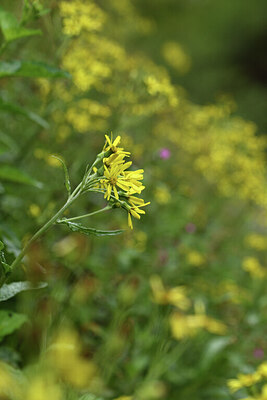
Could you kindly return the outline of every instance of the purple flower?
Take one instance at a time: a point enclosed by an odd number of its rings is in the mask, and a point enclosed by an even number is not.
[[[264,352],[262,348],[256,348],[255,350],[254,348],[253,355],[254,357],[258,359],[262,359],[264,356]]]
[[[170,150],[167,148],[162,148],[161,150],[160,148],[159,154],[160,158],[165,160],[170,158],[171,154]]]
[[[196,231],[196,227],[195,224],[194,224],[190,222],[191,223],[188,223],[185,227],[186,232],[189,233],[194,233]]]

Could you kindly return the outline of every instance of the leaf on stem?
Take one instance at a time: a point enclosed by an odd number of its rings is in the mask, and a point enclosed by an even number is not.
[[[0,27],[1,29],[6,42],[10,42],[16,40],[20,38],[37,35],[42,35],[42,32],[38,29],[28,29],[21,26],[17,20],[14,16],[14,15],[6,11],[1,7],[0,8]]]
[[[23,291],[39,289],[47,287],[47,283],[43,282],[37,283],[39,284],[34,285],[30,282],[26,281],[22,282],[15,282],[8,284],[4,284],[0,289],[0,302],[5,301],[13,297],[17,294]]]
[[[112,236],[120,234],[124,231],[122,230],[101,230],[93,228],[85,227],[78,223],[74,223],[67,220],[66,220],[61,219],[58,223],[67,225],[71,231],[76,232],[82,233],[89,236],[92,235],[99,237],[106,236]]]
[[[0,77],[21,77],[44,78],[70,78],[70,74],[67,72],[58,68],[51,66],[41,62],[29,61],[24,61],[14,60],[7,62],[0,62]]]

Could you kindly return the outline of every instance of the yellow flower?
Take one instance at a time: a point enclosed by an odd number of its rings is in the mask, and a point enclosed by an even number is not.
[[[153,299],[156,303],[161,304],[171,304],[181,309],[185,310],[190,307],[190,301],[186,295],[186,288],[182,286],[175,287],[170,289],[165,289],[165,288],[160,277],[156,275],[152,275],[150,279],[150,284],[152,291],[153,295]]]
[[[43,377],[39,376],[31,380],[30,384],[28,386],[25,397],[28,400],[62,400],[63,398],[63,394],[59,386],[60,385],[57,385],[52,381],[45,379],[45,377]]]
[[[128,191],[131,187],[131,182],[125,181],[124,170],[127,168],[131,165],[131,162],[124,163],[126,164],[115,163],[111,165],[110,169],[108,169],[105,164],[104,167],[104,178],[100,180],[101,185],[106,191],[104,197],[108,199],[109,201],[113,190],[114,195],[116,199],[119,199],[119,197],[116,186],[122,189]]]
[[[250,374],[239,374],[237,377],[240,382],[241,382],[242,386],[248,387],[252,386],[260,380],[261,380],[261,377],[259,373],[257,372]]]
[[[143,199],[132,196],[131,197],[130,195],[128,200],[131,205],[131,206],[128,210],[128,226],[132,229],[133,229],[132,218],[131,220],[131,215],[136,218],[139,219],[140,219],[140,214],[145,214],[145,211],[139,208],[150,204],[150,202],[146,202],[146,204]]]
[[[267,400],[267,384],[265,384],[262,389],[261,395],[258,397],[257,396],[257,400]]]
[[[252,233],[245,238],[245,243],[250,247],[257,250],[266,250],[267,248],[267,237],[259,234],[253,233]]]
[[[155,191],[154,193],[157,203],[163,205],[169,203],[171,199],[171,195],[169,190],[167,187],[163,186],[158,186]]]
[[[232,394],[233,393],[237,391],[242,388],[242,386],[241,382],[237,379],[231,379],[229,380],[228,380],[227,384]]]
[[[119,145],[121,140],[121,136],[117,136],[113,142],[111,137],[110,139],[108,135],[105,135],[106,141],[106,142],[103,149],[105,151],[111,150],[113,153],[117,153],[121,154],[130,155],[130,152],[128,152],[124,151],[124,149],[117,146]]]
[[[89,387],[97,377],[97,371],[94,363],[84,358],[80,354],[81,348],[78,336],[74,331],[65,329],[65,330],[60,331],[56,339],[50,348],[48,354],[48,360],[53,368],[59,375],[65,381],[79,388]]]
[[[267,379],[267,361],[265,362],[264,362],[259,366],[257,370],[258,372],[262,377]]]
[[[249,272],[249,273],[252,277],[259,278],[263,278],[266,276],[266,272],[264,268],[256,258],[252,257],[246,257],[243,261],[242,266],[245,271]]]
[[[190,265],[197,267],[199,267],[204,264],[205,260],[205,258],[202,254],[197,251],[190,251],[187,255],[187,260]]]
[[[113,400],[132,400],[133,398],[133,396],[121,396],[115,399]]]
[[[121,147],[118,147],[120,143],[121,137],[119,136],[114,140],[105,134],[106,141],[102,152],[106,157],[103,158],[103,165],[98,168],[94,167],[93,170],[96,175],[96,180],[94,184],[95,189],[101,189],[104,193],[104,197],[116,207],[123,207],[128,213],[128,224],[131,229],[133,229],[132,219],[131,216],[140,219],[140,215],[146,212],[141,208],[151,203],[145,203],[143,199],[133,196],[136,194],[140,194],[145,187],[142,183],[144,170],[140,169],[133,171],[126,171],[132,165],[132,161],[125,162],[124,158],[130,154]]]
[[[189,336],[193,336],[196,335],[199,329],[205,329],[211,333],[221,335],[225,334],[227,329],[225,325],[219,321],[205,315],[183,315],[179,313],[173,313],[170,318],[170,322],[172,333],[175,338],[179,340]]]
[[[230,379],[227,384],[231,392],[232,393],[233,393],[244,387],[250,387],[252,386],[261,380],[261,378],[260,374],[256,371],[255,373],[249,374],[239,374],[236,379]]]

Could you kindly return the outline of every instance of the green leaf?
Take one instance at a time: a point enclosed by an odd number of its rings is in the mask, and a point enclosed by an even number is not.
[[[38,284],[33,286],[31,282],[25,281],[23,282],[15,282],[8,284],[4,284],[0,289],[0,301],[5,301],[13,297],[19,293],[23,291],[39,289],[47,287],[47,283],[43,282],[38,283]]]
[[[10,112],[14,114],[18,114],[24,116],[33,122],[37,123],[40,126],[45,129],[49,129],[49,124],[45,120],[35,113],[27,110],[15,104],[11,103],[5,102],[4,103],[2,99],[0,99],[0,110],[2,110]]]
[[[70,78],[70,74],[67,72],[58,68],[50,66],[46,64],[41,62],[29,61],[23,61],[13,60],[15,61],[4,62],[0,62],[0,77],[22,77],[45,78]]]
[[[71,185],[68,171],[67,167],[65,163],[62,159],[57,156],[53,155],[53,157],[60,161],[62,164],[64,170],[65,178],[65,186],[67,190],[68,194],[69,197],[71,193]]]
[[[31,185],[35,186],[39,188],[42,187],[42,184],[38,182],[25,173],[14,167],[7,165],[3,165],[1,166],[0,167],[0,180],[4,180],[16,183],[19,183]]]
[[[12,333],[16,330],[20,328],[27,320],[27,316],[23,314],[13,313],[15,312],[4,310],[0,310],[0,341],[6,336]]]
[[[205,348],[204,352],[200,366],[199,371],[205,370],[209,368],[215,360],[219,357],[224,353],[225,349],[231,342],[231,338],[229,337],[222,337],[220,338],[215,338],[211,340],[210,340]]]
[[[57,223],[67,225],[71,231],[75,232],[79,232],[89,236],[90,235],[99,236],[97,237],[108,236],[112,236],[120,234],[124,231],[122,230],[100,230],[93,228],[85,227],[77,223],[74,223],[67,220],[62,219]]]
[[[6,42],[10,42],[23,37],[38,35],[42,35],[42,32],[38,29],[39,30],[33,29],[28,29],[21,26],[17,20],[14,16],[14,15],[6,11],[2,8],[0,6],[0,27],[1,29]]]

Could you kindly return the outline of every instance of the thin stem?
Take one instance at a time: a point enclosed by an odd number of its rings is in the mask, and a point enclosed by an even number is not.
[[[79,195],[79,192],[81,185],[80,183],[73,192],[67,201],[59,211],[37,231],[27,243],[20,253],[16,258],[11,265],[11,269],[14,269],[21,261],[25,255],[31,244],[37,239],[46,231],[50,228],[63,213],[74,201]]]
[[[72,221],[88,217],[101,213],[108,210],[112,209],[112,206],[109,205],[101,209],[91,213],[86,214],[71,218],[66,219],[63,221]],[[59,220],[58,222],[60,222]]]

